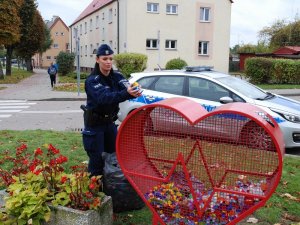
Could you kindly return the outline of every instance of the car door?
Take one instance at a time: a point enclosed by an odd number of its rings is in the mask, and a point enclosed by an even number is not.
[[[213,111],[217,107],[221,105],[220,98],[225,97],[229,97],[233,99],[233,101],[243,101],[241,98],[224,87],[210,80],[202,78],[196,77],[189,77],[188,82],[188,89],[189,97],[198,102],[208,111]],[[215,136],[222,137],[225,139],[238,139],[238,136],[234,135],[240,132],[234,129],[236,128],[231,126],[227,126],[222,122],[225,117],[234,120],[233,122],[239,123],[243,123],[242,117],[238,117],[229,115],[217,115],[219,116],[209,117],[202,122],[196,125],[191,131],[194,133],[198,133],[209,136]],[[239,125],[235,127],[240,127]]]

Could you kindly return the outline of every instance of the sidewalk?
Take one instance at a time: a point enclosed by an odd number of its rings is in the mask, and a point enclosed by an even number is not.
[[[0,84],[0,87],[7,87],[0,91],[0,100],[13,100],[11,99],[20,100],[53,100],[51,101],[60,100],[70,101],[85,100],[86,98],[86,93],[81,93],[73,92],[69,92],[53,91],[51,87],[49,75],[45,69],[34,69],[34,74],[30,77],[22,81],[17,84]]]

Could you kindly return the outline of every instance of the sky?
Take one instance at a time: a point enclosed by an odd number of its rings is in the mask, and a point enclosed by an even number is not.
[[[258,38],[258,32],[265,27],[269,27],[277,20],[284,20],[288,22],[294,21],[296,17],[300,20],[300,0],[233,0],[231,15],[231,25],[230,48],[237,44],[241,45],[244,44],[257,44]],[[80,14],[93,0],[37,0],[38,5],[38,9],[41,13],[43,19],[51,20],[52,16],[57,15],[65,22],[67,26],[71,25]]]

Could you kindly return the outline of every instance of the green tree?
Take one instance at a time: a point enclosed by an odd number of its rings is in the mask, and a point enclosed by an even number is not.
[[[53,40],[52,40],[50,31],[45,23],[44,26],[45,40],[44,42],[42,46],[41,45],[40,53],[42,53],[49,49],[51,46],[53,42]]]
[[[58,55],[57,57],[56,62],[58,65],[58,71],[61,75],[65,75],[73,71],[74,70],[74,66],[75,54],[73,53],[63,52],[61,51]]]
[[[18,42],[20,38],[20,28],[21,20],[19,16],[19,11],[21,6],[23,2],[23,0],[1,0],[0,7],[0,45],[4,45],[5,46],[7,50],[6,60],[6,75],[11,75],[11,59],[12,51],[14,44]],[[4,79],[2,68],[2,64],[0,62],[0,79]]]
[[[271,47],[276,49],[283,46],[299,46],[300,44],[300,20],[291,23],[284,27],[280,29],[271,37],[270,44]]]
[[[300,20],[296,18],[294,22],[288,23],[283,20],[278,20],[273,23],[270,27],[265,27],[259,32],[259,36],[260,40],[265,42],[265,43],[269,45],[269,48],[273,51],[283,46],[299,46],[300,44]]]
[[[45,36],[44,23],[42,17],[37,9],[37,5],[34,0],[25,0],[20,11],[20,16],[22,20],[21,31],[22,35],[19,43],[16,48],[18,56],[25,59],[27,70],[28,71],[32,70],[32,64],[31,60],[32,56],[40,50],[45,41]]]

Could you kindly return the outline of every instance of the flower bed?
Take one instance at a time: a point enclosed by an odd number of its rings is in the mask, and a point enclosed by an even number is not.
[[[113,215],[112,204],[112,198],[106,195],[102,201],[102,205],[100,209],[96,210],[88,210],[86,211],[78,210],[62,206],[55,206],[49,205],[51,210],[51,214],[50,218],[48,222],[43,222],[44,225],[90,225],[94,224],[101,225],[112,225],[113,223],[112,219]],[[4,190],[0,190],[0,212],[2,207],[4,207],[5,201],[5,197],[8,197],[8,193]]]
[[[102,224],[101,221],[104,217],[105,225],[110,224],[112,220],[112,200],[100,191],[102,185],[101,176],[97,176],[90,177],[87,171],[87,165],[83,163],[71,167],[72,173],[65,173],[62,164],[68,161],[67,157],[61,155],[59,150],[50,144],[34,150],[33,153],[28,152],[27,146],[23,144],[16,149],[15,157],[8,149],[0,162],[0,186],[4,186],[7,191],[7,196],[4,203],[3,197],[0,203],[5,208],[0,211],[0,223],[5,222],[9,224],[54,224],[62,224],[66,225],[70,224]],[[72,218],[78,218],[79,222],[74,222]],[[58,222],[65,218],[65,222]],[[99,218],[99,211],[102,216]]]

